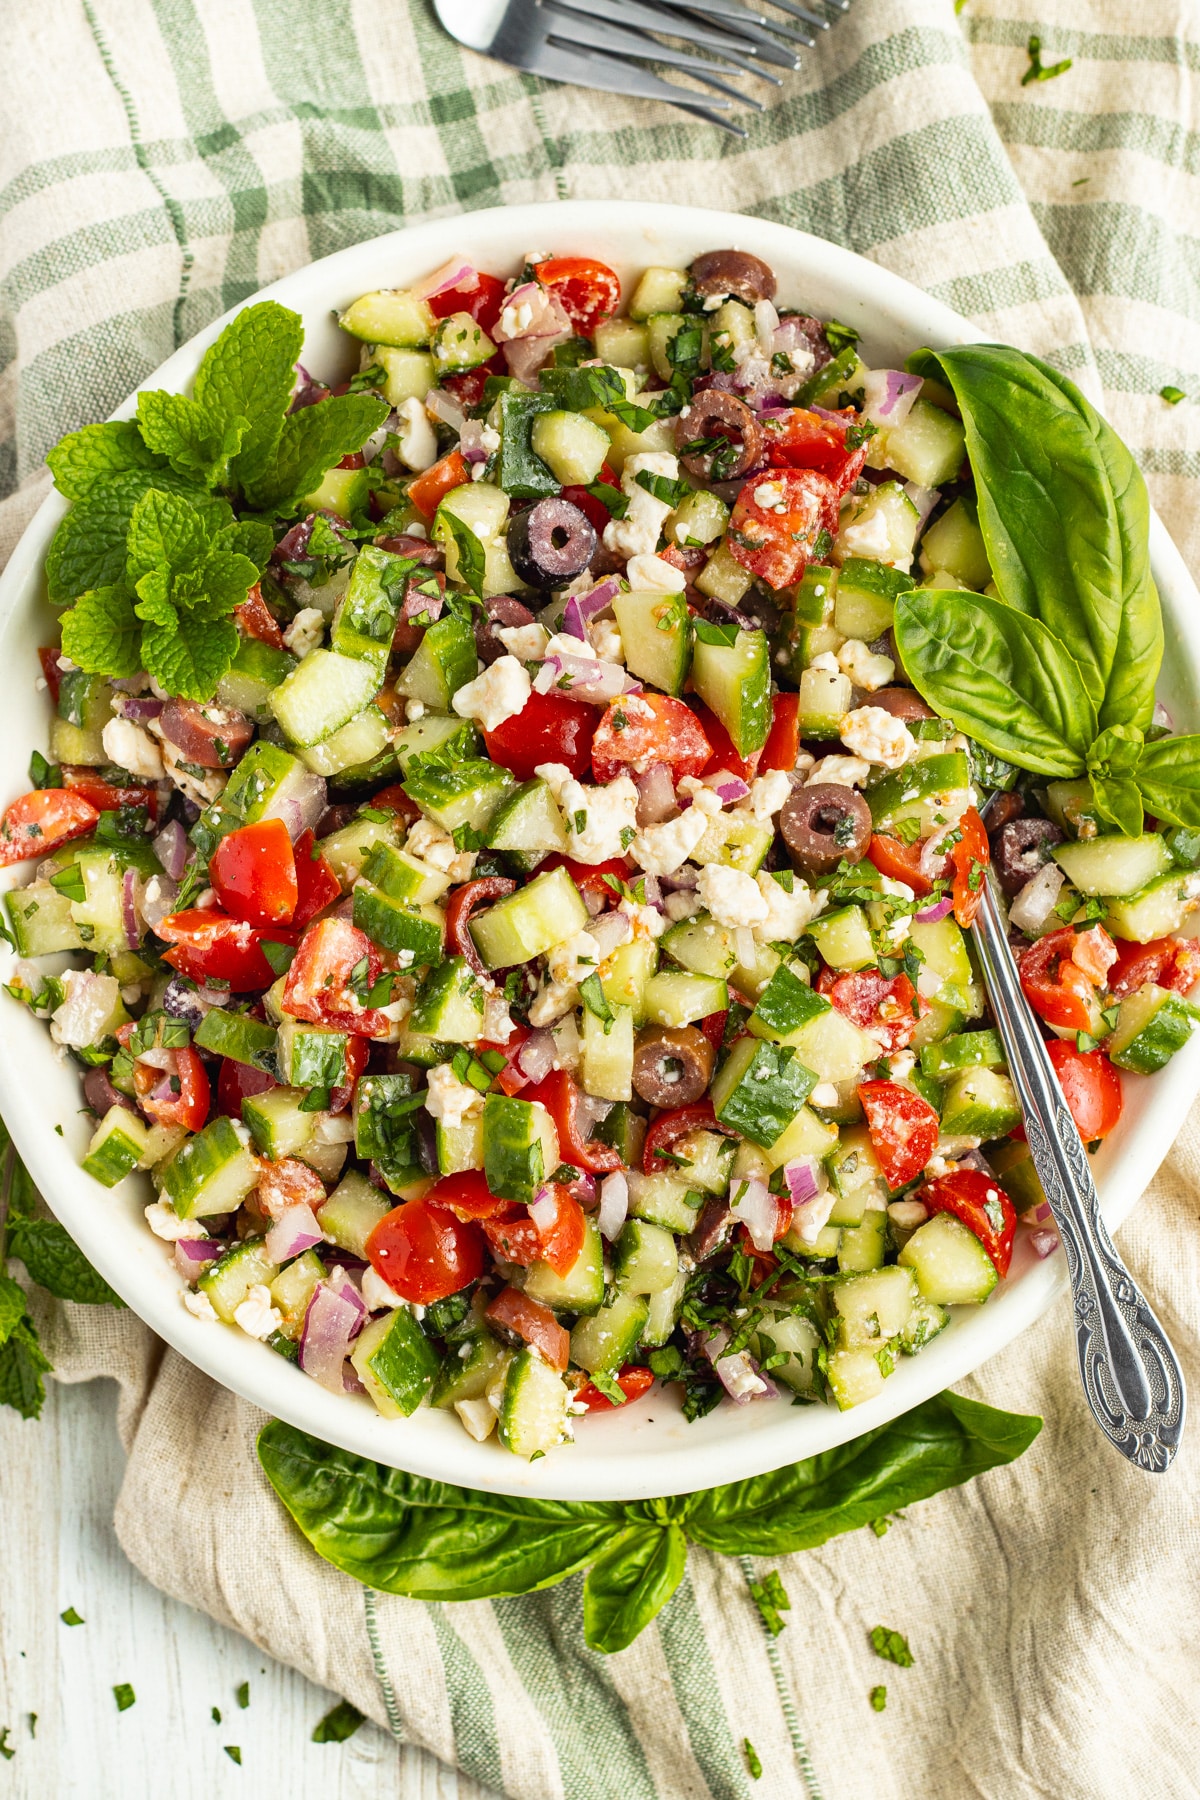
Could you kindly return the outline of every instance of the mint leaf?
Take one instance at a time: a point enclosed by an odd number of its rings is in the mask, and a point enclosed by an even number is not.
[[[31,1279],[59,1298],[86,1304],[110,1304],[119,1308],[125,1304],[92,1265],[61,1225],[51,1220],[19,1220],[12,1223],[9,1236],[9,1252],[22,1261]],[[0,1291],[0,1310],[4,1303]]]
[[[10,1405],[25,1418],[39,1418],[45,1397],[42,1377],[52,1366],[41,1350],[32,1320],[25,1316],[17,1324],[4,1344],[0,1346],[0,1405]]]
[[[140,632],[131,596],[122,583],[115,583],[85,592],[62,617],[62,644],[64,652],[84,671],[124,677],[136,674],[141,667]]]
[[[195,568],[182,570],[172,581],[171,596],[174,605],[187,611],[190,618],[223,618],[245,600],[249,588],[257,579],[257,567],[248,557],[213,548]]]
[[[210,417],[228,423],[238,418],[247,422],[240,446],[230,473],[236,485],[248,491],[274,459],[295,382],[295,366],[304,345],[304,326],[299,315],[271,300],[246,308],[231,321],[205,355],[193,385],[193,399]]]
[[[125,570],[127,537],[134,508],[149,490],[188,496],[214,529],[234,523],[232,510],[226,501],[200,492],[168,468],[131,470],[96,485],[83,500],[76,503],[57,529],[46,559],[47,592],[52,602],[63,604],[94,588],[118,582]]]
[[[212,533],[200,511],[183,496],[160,491],[150,491],[135,505],[131,517],[127,542],[127,564],[129,579],[136,587],[144,574],[162,570],[166,566],[172,570],[191,569],[201,562],[210,547]]]
[[[370,394],[349,394],[333,397],[286,417],[276,450],[254,481],[247,485],[246,492],[251,504],[263,510],[285,513],[317,487],[327,471],[338,464],[345,455],[355,453],[389,413],[385,402]]]
[[[245,556],[253,563],[260,574],[267,567],[275,542],[274,533],[266,522],[256,519],[244,519],[221,533],[222,548]]]
[[[208,701],[236,655],[239,641],[236,627],[227,620],[218,620],[199,630],[189,623],[185,633],[179,624],[148,624],[143,632],[142,647],[143,666],[149,674],[171,693],[198,701]]]
[[[47,461],[58,489],[69,499],[78,500],[87,496],[97,484],[119,474],[138,469],[151,469],[159,466],[160,460],[144,442],[135,421],[123,420],[90,425],[67,435],[48,453]]]
[[[457,579],[474,594],[481,595],[485,571],[485,549],[478,536],[465,521],[445,509],[439,509],[435,520],[434,537],[438,536],[439,526],[447,527],[458,553]]]
[[[20,1286],[8,1276],[0,1274],[0,1345],[6,1343],[19,1323],[24,1318],[26,1311],[26,1300],[24,1292]]]
[[[186,396],[162,391],[143,392],[138,399],[138,425],[147,446],[168,459],[175,472],[208,487],[226,483],[231,462],[238,451],[249,423],[242,417],[225,420]]]

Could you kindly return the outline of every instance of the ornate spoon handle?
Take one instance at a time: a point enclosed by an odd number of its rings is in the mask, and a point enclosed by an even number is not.
[[[1024,999],[999,904],[988,877],[974,928],[984,976],[1024,1117],[1030,1151],[1065,1250],[1073,1298],[1077,1348],[1082,1383],[1090,1409],[1108,1439],[1129,1460],[1149,1472],[1165,1472],[1179,1446],[1186,1409],[1185,1383],[1177,1357],[1156,1315],[1123,1264],[1103,1220],[1088,1159],[1039,1032]]]

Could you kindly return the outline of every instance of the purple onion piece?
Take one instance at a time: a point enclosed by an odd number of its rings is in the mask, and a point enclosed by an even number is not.
[[[140,879],[136,870],[128,867],[124,872],[122,883],[122,917],[127,947],[132,951],[136,951],[139,945],[141,936],[137,910],[137,892]]]
[[[180,881],[183,876],[188,854],[188,842],[183,826],[178,820],[170,820],[153,839],[151,846],[168,876],[175,881]]]

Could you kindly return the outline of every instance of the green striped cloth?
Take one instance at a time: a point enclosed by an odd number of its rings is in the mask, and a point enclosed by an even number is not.
[[[100,416],[207,320],[292,268],[411,219],[554,197],[691,201],[773,217],[862,251],[976,318],[982,332],[1043,353],[1101,398],[1146,469],[1154,496],[1186,553],[1200,548],[1191,499],[1200,459],[1196,406],[1162,401],[1164,384],[1200,393],[1199,193],[1194,9],[1159,0],[1043,0],[1035,17],[1010,0],[970,0],[957,20],[950,0],[858,0],[741,143],[665,109],[545,85],[457,49],[421,0],[48,0],[5,9],[0,25],[7,103],[0,131],[0,481],[25,488],[0,510],[0,554],[43,487],[42,458],[61,432]],[[968,1800],[1126,1800],[1195,1794],[1194,1585],[1196,1474],[1183,1457],[1167,1483],[1153,1485],[1098,1449],[1076,1394],[1065,1310],[992,1363],[970,1390],[1000,1406],[1047,1414],[1046,1435],[1022,1462],[927,1503],[881,1539],[861,1531],[782,1566],[794,1608],[781,1638],[768,1640],[747,1594],[747,1568],[694,1551],[680,1592],[633,1648],[606,1660],[581,1647],[579,1581],[529,1599],[444,1607],[367,1594],[302,1546],[256,1468],[253,1410],[159,1347],[131,1316],[59,1306],[44,1320],[49,1351],[65,1378],[117,1377],[131,1462],[116,1521],[125,1548],[147,1576],[353,1700],[383,1726],[518,1800]],[[1178,1343],[1196,1337],[1198,1152],[1189,1138],[1123,1237],[1137,1274],[1154,1258],[1153,1289]],[[867,1633],[880,1622],[909,1634],[916,1666],[898,1670],[871,1657]],[[1045,63],[1074,58],[1065,76],[1021,86],[1031,32],[1043,36]],[[754,1782],[740,1745],[748,1737],[764,1765]],[[867,1702],[883,1682],[886,1711]]]

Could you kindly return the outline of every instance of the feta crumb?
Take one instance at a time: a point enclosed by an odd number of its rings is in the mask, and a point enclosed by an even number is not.
[[[738,810],[752,815],[756,823],[763,826],[769,825],[789,797],[792,790],[792,783],[787,772],[780,770],[772,770],[751,782],[750,795],[741,802]]]
[[[398,1308],[404,1304],[403,1300],[369,1264],[362,1274],[361,1287],[362,1297],[369,1310],[374,1311]]]
[[[550,980],[540,989],[530,1006],[528,1015],[530,1024],[537,1030],[550,1025],[573,1009],[578,999],[578,989],[573,985],[560,983]]]
[[[819,1108],[829,1109],[837,1106],[839,1101],[839,1090],[834,1082],[826,1081],[821,1081],[813,1089],[809,1097],[812,1104]]]
[[[497,627],[495,634],[504,646],[507,653],[522,662],[542,659],[547,652],[550,637],[544,626],[536,623],[511,627]]]
[[[661,936],[666,927],[665,916],[652,906],[642,905],[631,899],[623,898],[619,904],[618,911],[632,921],[634,939],[649,939],[654,940]]]
[[[678,791],[690,797],[694,809],[710,817],[716,817],[723,809],[724,804],[714,787],[694,776],[684,776],[678,784]]]
[[[497,1423],[498,1413],[486,1396],[478,1398],[455,1401],[454,1409],[468,1434],[477,1441],[484,1442]]]
[[[208,1235],[200,1221],[179,1218],[169,1201],[160,1200],[144,1208],[144,1215],[153,1234],[167,1242],[202,1239]]]
[[[567,633],[557,633],[549,639],[546,648],[546,656],[560,655],[569,656],[590,661],[598,660],[596,652],[590,642]]]
[[[716,922],[730,928],[749,927],[762,923],[767,917],[767,902],[754,879],[744,872],[717,864],[707,864],[700,872],[697,891],[704,905]]]
[[[550,762],[535,766],[535,775],[547,783],[556,801],[560,802],[563,789],[573,779],[569,769],[561,763]]]
[[[868,692],[873,692],[890,684],[895,676],[895,665],[892,659],[882,654],[871,651],[864,641],[850,637],[843,643],[837,653],[837,662],[842,672],[849,676],[856,686]]]
[[[454,883],[469,880],[477,858],[477,852],[456,850],[452,836],[436,821],[422,817],[410,828],[404,845],[409,854],[438,871],[447,874]]]
[[[907,1078],[911,1073],[916,1063],[915,1054],[910,1050],[897,1051],[888,1055],[889,1079],[898,1081]]]
[[[642,553],[629,557],[625,574],[632,590],[671,593],[681,592],[686,588],[687,582],[684,572],[653,553]]]
[[[620,632],[614,620],[600,618],[592,620],[588,625],[589,640],[598,658],[605,661],[623,665],[625,659],[623,643]]]
[[[824,651],[813,657],[807,667],[824,672],[836,674],[841,672],[836,658],[832,652]]]
[[[570,854],[573,859],[589,864],[597,864],[624,854],[636,835],[637,788],[631,778],[625,774],[603,786],[586,786],[571,778],[560,784],[556,795],[570,839]],[[562,765],[542,765],[536,772],[542,775],[544,768],[556,769]]]
[[[324,635],[325,617],[319,609],[307,606],[299,611],[283,634],[285,643],[296,656],[302,658],[321,644]]]
[[[429,1070],[425,1106],[429,1114],[450,1129],[460,1126],[466,1118],[478,1115],[483,1110],[483,1096],[471,1086],[461,1082],[449,1064],[440,1064]]]
[[[641,471],[660,475],[672,481],[679,479],[678,461],[674,455],[666,452],[635,454],[626,460],[622,473],[622,489],[629,502],[626,518],[610,520],[603,533],[604,547],[614,554],[628,558],[654,552],[665,520],[673,509],[669,503],[658,499],[637,483],[636,476]]]
[[[867,705],[843,715],[839,728],[842,741],[850,750],[870,762],[891,770],[899,769],[910,759],[915,748],[915,742],[903,721],[881,707]]]
[[[890,1219],[899,1228],[905,1230],[913,1230],[925,1223],[929,1216],[927,1207],[919,1200],[911,1199],[893,1202],[888,1205],[887,1210]]]
[[[765,870],[757,878],[757,885],[766,907],[766,919],[753,927],[755,936],[761,943],[780,942],[794,943],[819,909],[807,882],[794,875],[792,890],[788,891]]]
[[[783,499],[783,491],[782,484],[778,481],[760,482],[755,488],[753,494],[754,505],[764,509],[770,509],[782,503]]]
[[[509,340],[518,337],[529,328],[533,320],[533,307],[527,299],[515,305],[510,301],[502,308],[497,335],[499,341]]]
[[[249,1288],[246,1297],[234,1311],[234,1322],[248,1335],[261,1340],[271,1335],[282,1324],[282,1312],[272,1304],[270,1289],[264,1284],[255,1284]]]
[[[156,781],[163,778],[164,766],[161,752],[153,737],[141,726],[129,720],[115,717],[108,720],[102,731],[102,746],[109,762],[128,771],[132,775],[148,781]]]
[[[424,703],[416,699],[411,699],[406,702],[406,721],[412,723],[418,721],[425,716],[426,708]]]
[[[418,473],[430,468],[438,459],[436,434],[423,401],[411,396],[397,409],[398,429],[397,454],[406,467]]]
[[[114,977],[80,970],[66,970],[60,978],[65,994],[63,1002],[51,1015],[50,1035],[57,1045],[78,1049],[89,1048],[98,1042],[106,1029],[119,1000],[119,983]]]
[[[708,827],[708,819],[700,807],[694,805],[675,819],[647,827],[635,837],[630,847],[630,853],[637,864],[648,874],[669,875],[675,872],[688,858],[704,836]]]
[[[820,759],[813,764],[805,780],[805,787],[825,783],[860,788],[870,776],[870,763],[861,756],[830,755]]]
[[[523,710],[531,695],[531,684],[528,672],[514,656],[505,654],[480,675],[457,690],[452,699],[453,710],[461,717],[474,719],[487,731],[493,731]]]
[[[877,509],[861,518],[856,518],[841,526],[837,542],[838,548],[844,556],[862,557],[894,565],[897,560],[891,554],[892,545],[888,520],[881,510]],[[903,560],[906,566],[912,561],[910,557]]]
[[[600,960],[600,948],[594,936],[586,930],[580,930],[568,939],[552,947],[547,954],[547,966],[552,981],[566,985],[577,985],[597,970]]]
[[[717,293],[706,296],[702,303],[702,310],[706,312],[714,312],[724,305],[729,297],[726,293]]]
[[[696,893],[686,890],[679,890],[666,896],[664,902],[667,919],[673,924],[693,916],[701,910],[701,903]]]
[[[218,1316],[206,1292],[185,1290],[182,1295],[183,1304],[192,1316],[202,1321],[216,1321]]]

